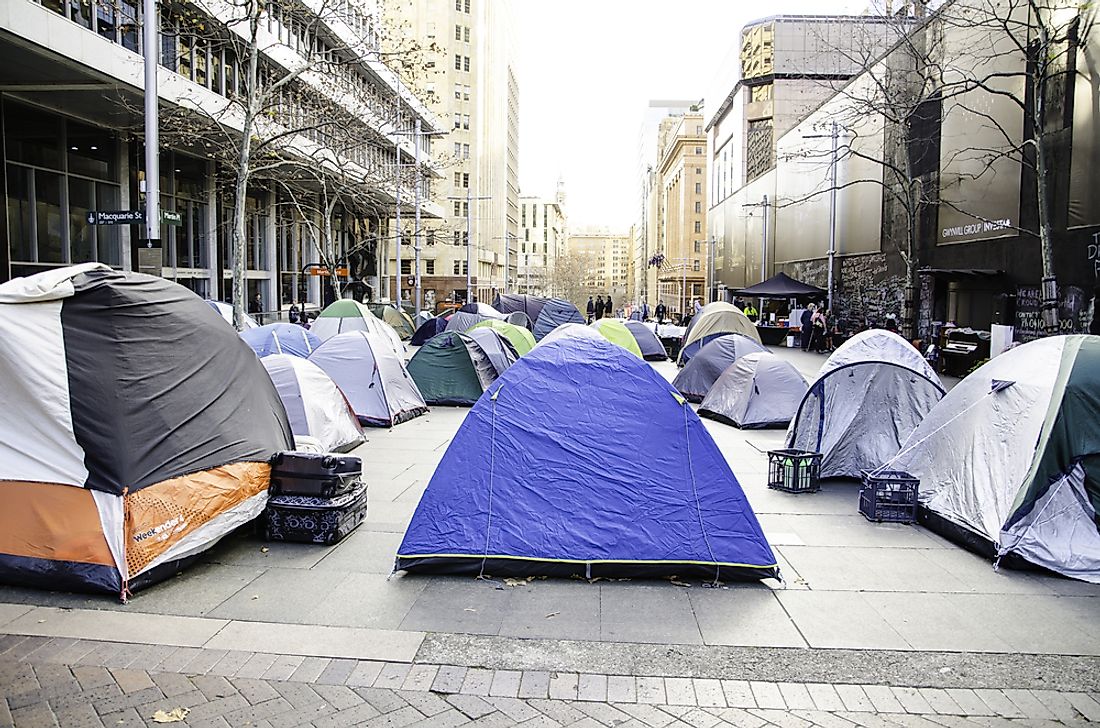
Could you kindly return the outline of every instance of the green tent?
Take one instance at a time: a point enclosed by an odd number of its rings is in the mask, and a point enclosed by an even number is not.
[[[375,316],[394,328],[402,340],[409,340],[416,331],[411,317],[405,312],[390,304],[370,303],[368,307]]]
[[[516,351],[519,356],[526,354],[533,348],[536,342],[530,331],[525,328],[496,319],[490,319],[478,323],[471,327],[467,331],[477,328],[490,328],[496,331],[506,338]]]
[[[486,389],[497,378],[498,373],[487,354],[475,340],[463,333],[452,331],[438,334],[422,346],[408,363],[407,370],[417,385],[426,403],[432,405],[472,406]]]
[[[634,336],[620,319],[607,318],[598,319],[591,324],[597,331],[609,341],[620,346],[640,358],[644,358],[640,348]]]

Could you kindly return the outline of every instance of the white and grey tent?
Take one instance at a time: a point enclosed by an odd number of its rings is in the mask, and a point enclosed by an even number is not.
[[[273,323],[240,332],[240,336],[253,350],[261,358],[274,354],[289,354],[306,359],[320,344],[320,340],[304,327],[295,324],[283,323]]]
[[[498,331],[490,327],[476,327],[464,332],[478,344],[492,363],[498,377],[502,374],[518,359],[519,355],[512,343]]]
[[[461,333],[483,321],[489,320],[493,317],[486,316],[479,313],[473,313],[460,310],[451,315],[444,330],[447,331],[456,331]]]
[[[335,335],[325,342],[308,358],[327,373],[345,395],[361,423],[367,425],[390,427],[427,412],[427,405],[401,359],[386,336],[371,330],[361,330]]]
[[[772,428],[788,426],[808,388],[806,381],[793,365],[773,354],[765,352],[754,352],[739,358],[725,370],[710,389],[698,410],[698,414],[742,428]]]
[[[320,452],[347,452],[365,441],[364,435],[354,412],[342,392],[328,375],[316,364],[300,357],[286,354],[274,354],[262,358],[261,361],[275,385],[285,409],[297,444],[300,439],[309,438],[316,442]]]
[[[965,378],[935,406],[886,466],[907,471],[920,479],[918,520],[944,535],[990,557],[1007,557],[1010,565],[1020,559],[1072,577],[1100,584],[1100,533],[1097,529],[1096,510],[1100,500],[1100,336],[1059,336],[1040,339],[1006,351]]]
[[[233,310],[232,305],[224,302],[211,300],[207,299],[206,302],[209,306],[219,313],[223,320],[231,326],[233,325]],[[251,317],[246,312],[243,316],[243,326],[244,330],[259,328],[259,324]]]
[[[25,586],[103,591],[121,595],[177,572],[181,566],[239,526],[258,516],[266,504],[271,457],[294,443],[284,407],[256,356],[204,301],[186,288],[158,277],[119,272],[95,263],[53,270],[0,284],[0,402],[0,580]]]
[[[937,375],[915,348],[897,334],[881,329],[860,332],[840,346],[825,362],[800,404],[787,432],[786,447],[822,453],[820,477],[859,477],[862,470],[877,468],[896,454],[901,444],[943,396],[944,390]]]
[[[720,375],[736,360],[750,353],[766,352],[765,348],[757,341],[741,334],[725,334],[708,341],[688,362],[673,380],[673,386],[689,401],[696,403],[701,402]]]

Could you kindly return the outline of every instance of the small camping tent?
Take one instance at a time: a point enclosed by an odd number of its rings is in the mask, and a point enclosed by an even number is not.
[[[1043,338],[1006,351],[963,379],[933,408],[885,467],[904,470],[919,478],[920,520],[934,530],[992,557],[1010,555],[1074,578],[1100,583],[1100,536],[1095,515],[1100,499],[1100,336],[1058,336]]]
[[[446,318],[441,316],[428,319],[422,323],[415,333],[409,343],[414,346],[421,346],[436,335],[443,332],[446,328],[448,322]]]
[[[678,363],[684,365],[695,355],[704,344],[716,337],[724,334],[737,333],[748,337],[760,343],[760,337],[755,325],[734,305],[720,301],[710,303],[703,307],[701,311],[691,319],[683,338]]]
[[[764,428],[787,427],[794,415],[808,387],[806,381],[790,363],[769,352],[754,352],[741,357],[728,366],[707,393],[698,411],[700,416],[712,418],[740,428]],[[693,360],[692,365],[705,355],[705,351]]]
[[[223,320],[231,326],[233,325],[233,310],[232,305],[224,302],[206,299],[206,303],[212,308],[217,311]],[[251,317],[246,312],[243,316],[243,326],[244,330],[257,328],[260,325]]]
[[[519,312],[525,314],[532,323],[536,321],[548,300],[537,296],[522,294],[504,294],[498,295],[493,304],[493,308],[504,314]]]
[[[482,321],[491,320],[490,318],[476,313],[458,311],[450,316],[445,331],[456,331],[461,333]]]
[[[577,308],[571,303],[562,299],[550,299],[543,305],[534,325],[533,332],[535,339],[539,340],[561,324],[570,323],[577,323],[584,324],[585,320]]]
[[[406,312],[391,304],[372,303],[366,305],[375,317],[390,325],[397,333],[401,340],[407,340],[411,338],[416,328],[411,316]]]
[[[476,324],[466,331],[471,332],[482,328],[490,328],[504,336],[512,346],[519,357],[532,350],[536,343],[532,334],[525,328],[502,321],[488,320]]]
[[[239,334],[260,358],[275,354],[288,354],[306,359],[320,344],[320,340],[304,327],[295,324],[281,323],[274,323],[243,331]]]
[[[639,320],[631,320],[624,323],[627,329],[633,334],[644,359],[652,361],[663,361],[668,358],[664,347],[652,329],[644,324]]]
[[[609,341],[623,347],[639,358],[643,358],[639,345],[634,336],[621,320],[609,318],[595,320],[590,326],[594,328]]]
[[[92,263],[52,270],[0,284],[0,375],[4,413],[0,424],[0,581],[56,589],[103,591],[121,595],[176,573],[181,565],[257,515],[266,505],[271,456],[292,446],[292,434],[278,394],[256,356],[210,306],[186,288],[158,277],[115,271],[104,265]]]
[[[503,575],[664,576],[759,579],[778,575],[776,561],[750,505],[717,446],[690,407],[650,365],[597,335],[594,339],[576,337],[541,343],[497,380],[470,411],[427,486],[398,551],[396,568],[412,571]]]
[[[859,333],[840,346],[826,361],[802,401],[787,433],[787,447],[823,453],[820,475],[824,477],[859,477],[862,470],[877,468],[898,452],[900,445],[945,393],[936,374],[916,349],[898,335],[881,328]]]
[[[475,326],[465,333],[477,343],[489,358],[498,376],[508,369],[518,358],[518,353],[509,341],[499,332],[491,328]]]
[[[371,331],[351,331],[333,337],[326,341],[309,358],[328,374],[345,395],[362,424],[390,427],[425,413],[427,406],[399,356],[385,336]]]
[[[341,391],[327,374],[314,363],[300,357],[283,354],[265,356],[261,361],[275,386],[286,410],[289,422],[295,438],[306,437],[316,440],[322,452],[345,452],[356,447],[364,441],[363,432],[354,413]]]
[[[314,321],[310,330],[322,342],[338,334],[354,331],[368,331],[385,338],[396,352],[401,353],[404,349],[401,338],[394,328],[372,314],[368,306],[351,299],[341,299],[327,306]]]
[[[518,311],[504,315],[504,321],[513,325],[527,329],[529,332],[533,327],[533,322],[525,313]]]
[[[449,331],[436,336],[419,349],[409,362],[408,370],[428,405],[471,406],[498,376],[497,369],[478,341],[464,333]]]
[[[568,341],[572,341],[580,339],[597,340],[607,340],[599,331],[588,325],[577,323],[566,323],[557,327],[541,339],[536,347],[564,339]]]
[[[739,358],[751,353],[767,352],[765,348],[756,341],[740,334],[725,334],[715,338],[702,348],[697,356],[691,359],[683,369],[679,371],[673,382],[673,386],[691,402],[701,402],[707,394],[715,382],[727,368]]]
[[[505,318],[505,314],[497,310],[491,305],[479,302],[465,304],[458,310],[461,312],[478,314],[490,318],[502,320]]]

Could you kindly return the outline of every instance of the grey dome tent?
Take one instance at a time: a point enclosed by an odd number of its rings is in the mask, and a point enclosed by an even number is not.
[[[509,314],[517,312],[525,314],[532,323],[536,321],[548,300],[537,296],[522,294],[499,294],[492,305],[496,310],[504,314]],[[516,323],[509,318],[509,322]]]
[[[476,326],[464,333],[469,336],[477,343],[489,358],[498,376],[508,369],[518,359],[519,355],[512,343],[498,331],[490,327]]]
[[[767,351],[759,342],[740,334],[724,334],[710,341],[680,370],[673,382],[673,386],[689,401],[697,403],[701,402],[717,379],[734,361],[747,354]]]
[[[897,453],[902,443],[943,396],[944,390],[936,374],[916,349],[898,335],[882,329],[873,329],[856,335],[840,346],[826,361],[803,399],[787,433],[786,447],[822,453],[820,477],[859,477],[862,471],[879,467]]]
[[[461,311],[458,311],[451,315],[444,330],[449,332],[451,331],[464,332],[471,327],[483,321],[490,320],[491,317],[480,314]]]
[[[547,300],[535,321],[533,333],[536,340],[540,340],[560,325],[567,323],[577,323],[584,324],[585,320],[578,309],[571,303],[562,299],[554,299]]]
[[[302,358],[287,354],[273,354],[260,359],[273,383],[285,408],[294,437],[296,449],[303,449],[301,440],[312,438],[321,452],[348,452],[364,442],[363,432],[355,415],[342,392],[327,374],[314,363]]]
[[[664,347],[653,331],[639,320],[629,320],[624,322],[625,326],[635,338],[645,360],[652,361],[665,361],[668,357]]]
[[[790,363],[773,354],[765,352],[754,352],[739,358],[725,370],[710,389],[698,410],[699,416],[708,417],[741,428],[765,428],[786,427],[791,420],[808,388],[806,381]]]
[[[929,528],[990,558],[1004,558],[1007,565],[1034,564],[1073,578],[1100,584],[1100,533],[1097,528],[1096,508],[1100,501],[1100,342],[1099,336],[1056,336],[1039,339],[1004,352],[962,380],[932,409],[885,468],[905,470],[920,478],[918,520]]]
[[[308,359],[323,369],[343,392],[360,422],[366,425],[390,427],[425,413],[427,407],[415,383],[408,373],[400,357],[384,334],[369,329],[338,334],[325,341]]]
[[[449,331],[433,337],[413,356],[408,365],[408,370],[428,404],[435,405],[472,406],[486,389],[495,381],[499,374],[490,357],[474,338],[464,333]]]

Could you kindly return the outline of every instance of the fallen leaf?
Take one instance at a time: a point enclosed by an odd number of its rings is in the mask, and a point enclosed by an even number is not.
[[[162,710],[157,710],[152,717],[153,721],[159,723],[171,723],[183,721],[189,713],[189,709],[181,707],[177,707],[170,711],[166,712]]]
[[[561,613],[557,611],[546,614],[546,618],[549,619],[555,617]]]
[[[681,587],[691,587],[691,584],[676,580],[675,578],[671,578],[669,582],[673,585]]]

